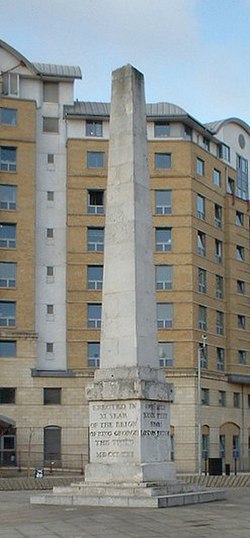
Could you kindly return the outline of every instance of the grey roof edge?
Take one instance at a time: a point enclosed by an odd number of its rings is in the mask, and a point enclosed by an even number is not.
[[[22,63],[36,75],[41,76],[56,77],[60,78],[77,79],[82,79],[82,75],[81,70],[79,66],[63,65],[51,64],[31,62],[24,56],[18,51],[2,40],[0,40],[0,46],[5,50],[16,57],[20,63]]]
[[[28,59],[15,49],[8,44],[2,40],[0,40],[0,47],[1,47],[5,50],[11,54],[13,54],[20,62],[24,64],[36,74],[38,74],[36,69],[34,65]]]
[[[33,63],[34,66],[38,74],[42,76],[53,77],[63,78],[76,79],[82,79],[82,75],[81,70],[79,66],[65,65],[54,64],[40,63]]]
[[[237,384],[250,385],[250,375],[238,374],[228,374],[228,380],[229,382]]]
[[[90,116],[110,116],[110,103],[104,102],[77,101],[75,101],[73,105],[65,105],[64,109],[65,115],[70,115],[75,116],[79,115]],[[182,116],[186,116],[187,112],[180,107],[174,104],[166,102],[160,102],[158,103],[150,103],[146,104],[146,111],[147,117],[170,116],[176,117]]]
[[[220,129],[225,125],[229,124],[230,123],[235,123],[241,127],[250,135],[250,127],[245,121],[240,119],[241,118],[234,117],[230,117],[228,118],[211,122],[204,124],[213,134],[217,134]]]

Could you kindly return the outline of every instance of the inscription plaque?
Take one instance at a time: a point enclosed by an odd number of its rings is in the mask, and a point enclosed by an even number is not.
[[[128,401],[121,401],[90,402],[90,426],[89,430],[90,442],[91,461],[95,462],[116,463],[120,461],[129,462],[141,461],[146,460],[149,452],[153,455],[153,461],[160,461],[167,459],[169,444],[169,404],[165,402],[153,401]]]

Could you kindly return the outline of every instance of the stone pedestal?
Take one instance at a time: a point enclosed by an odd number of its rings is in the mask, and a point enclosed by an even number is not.
[[[158,481],[175,480],[175,466],[170,461],[170,403],[173,399],[173,385],[165,383],[164,373],[156,369],[144,368],[118,368],[110,370],[101,370],[97,372],[95,382],[86,390],[86,395],[89,401],[89,434],[91,463],[85,467],[85,482],[104,482],[108,483],[123,482],[133,483]]]

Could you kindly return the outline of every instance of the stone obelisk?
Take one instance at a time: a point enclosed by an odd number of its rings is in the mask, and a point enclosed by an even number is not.
[[[93,483],[139,483],[171,480],[175,479],[175,466],[170,461],[170,437],[169,433],[170,403],[173,399],[173,386],[165,382],[164,372],[159,369],[157,346],[157,336],[154,269],[152,250],[152,230],[146,126],[146,113],[143,75],[129,64],[113,72],[110,126],[109,159],[106,207],[101,345],[100,369],[95,372],[94,382],[88,386],[86,393],[89,404],[90,462],[85,468],[85,481]]]

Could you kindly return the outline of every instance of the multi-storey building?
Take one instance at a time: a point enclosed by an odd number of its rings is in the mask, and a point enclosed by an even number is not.
[[[35,464],[52,459],[67,465],[78,465],[87,458],[88,436],[88,417],[84,389],[99,364],[104,236],[105,232],[105,205],[109,136],[109,104],[77,102],[73,101],[73,82],[81,76],[79,68],[31,63],[5,43],[0,42],[0,132],[1,252],[0,415],[2,431],[0,451],[3,462],[30,457]],[[175,459],[178,471],[202,470],[207,457],[221,457],[224,463],[232,464],[236,458],[239,469],[248,470],[250,466],[250,413],[249,218],[248,161],[250,157],[250,126],[236,118],[203,125],[179,107],[167,103],[147,104],[148,150],[151,182],[159,353],[159,363],[175,386],[175,402],[172,407],[171,428],[172,448],[171,457]]]

